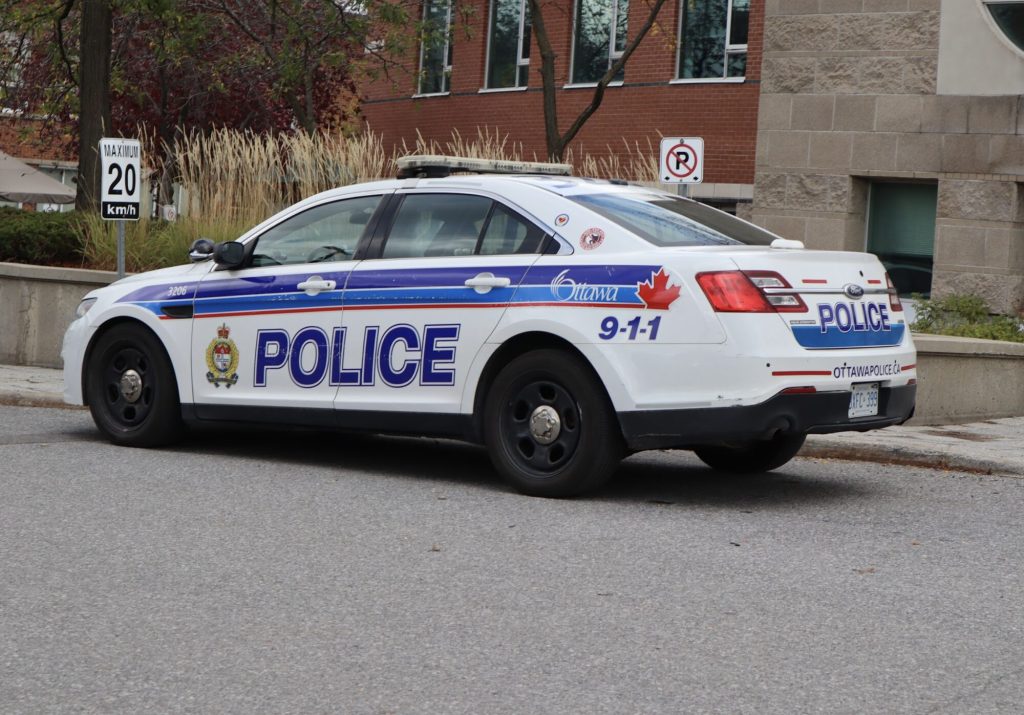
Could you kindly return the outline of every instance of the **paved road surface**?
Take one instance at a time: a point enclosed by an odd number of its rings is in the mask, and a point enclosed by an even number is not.
[[[685,453],[644,454],[626,462],[615,482],[590,500],[554,501],[519,497],[496,482],[480,449],[444,442],[314,434],[250,437],[213,430],[172,451],[116,449],[98,440],[86,411],[2,407],[0,416],[0,712],[126,712],[567,713],[1019,712],[1024,696],[1023,480],[803,458],[769,477],[742,479],[715,474]]]

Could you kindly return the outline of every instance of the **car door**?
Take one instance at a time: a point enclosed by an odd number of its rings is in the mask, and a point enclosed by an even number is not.
[[[501,318],[526,271],[536,259],[547,238],[544,231],[510,207],[488,196],[460,192],[412,191],[394,195],[398,205],[381,242],[353,269],[346,290],[342,333],[344,343],[341,382],[336,401],[338,410],[431,413],[457,413],[468,370],[475,356]]]
[[[383,202],[381,192],[326,201],[287,216],[246,243],[247,257],[243,267],[233,270],[214,270],[203,279],[196,294],[192,343],[192,382],[198,417],[213,419],[278,419],[282,414],[252,412],[253,407],[322,410],[323,421],[328,422],[338,382],[332,370],[338,366],[332,354],[341,326],[342,295],[359,244]],[[309,422],[310,415],[295,415],[296,421]]]

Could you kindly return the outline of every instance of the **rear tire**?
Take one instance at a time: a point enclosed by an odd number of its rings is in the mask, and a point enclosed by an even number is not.
[[[787,434],[777,433],[772,439],[760,440],[738,444],[727,444],[702,447],[694,450],[695,454],[706,464],[714,469],[734,473],[752,473],[767,472],[782,466],[788,462],[798,453],[806,438],[805,434]]]
[[[86,370],[86,396],[93,419],[100,431],[113,443],[126,446],[149,447],[171,444],[179,439],[184,432],[177,385],[172,365],[163,346],[153,333],[141,326],[124,324],[115,326],[102,335],[93,349]]]
[[[547,497],[569,497],[594,489],[609,479],[623,456],[623,440],[616,416],[603,388],[588,365],[576,356],[553,348],[527,353],[514,359],[498,374],[490,388],[483,415],[485,440],[494,467],[511,485],[524,494]]]

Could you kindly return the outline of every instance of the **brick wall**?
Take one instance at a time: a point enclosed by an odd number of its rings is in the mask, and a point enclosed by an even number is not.
[[[687,135],[705,137],[706,182],[753,184],[763,25],[763,1],[752,2],[746,82],[737,82],[671,84],[676,68],[679,1],[668,0],[656,24],[626,66],[625,81],[622,87],[609,87],[599,111],[593,115],[570,147],[574,153],[627,155],[624,142],[657,152],[660,135]],[[446,142],[455,128],[465,137],[474,137],[479,129],[489,129],[524,147],[525,158],[546,158],[539,52],[534,41],[528,90],[479,93],[485,82],[488,3],[478,0],[468,29],[456,27],[450,95],[435,97],[411,98],[415,91],[415,61],[405,73],[394,74],[391,81],[380,81],[362,86],[364,119],[373,130],[382,133],[388,146],[415,142],[417,130],[426,138]],[[560,126],[564,130],[590,101],[593,89],[562,87],[568,82],[571,54],[573,1],[564,0],[546,5],[544,17],[556,57],[557,98]],[[634,0],[630,6],[629,29],[633,33],[646,21],[647,4]]]

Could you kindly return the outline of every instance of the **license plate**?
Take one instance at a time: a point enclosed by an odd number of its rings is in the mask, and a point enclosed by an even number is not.
[[[856,384],[852,386],[852,390],[848,413],[849,418],[869,416],[874,416],[878,414],[879,383],[869,383],[867,384]]]

